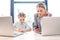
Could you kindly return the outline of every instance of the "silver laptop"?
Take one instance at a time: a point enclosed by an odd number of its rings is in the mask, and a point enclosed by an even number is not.
[[[42,33],[42,35],[60,35],[60,17],[44,17],[46,18],[42,18],[41,21]]]
[[[21,35],[23,33],[18,32],[14,32],[13,28],[14,29],[13,27],[12,18],[11,16],[8,17],[0,17],[0,36],[13,37],[15,37]]]

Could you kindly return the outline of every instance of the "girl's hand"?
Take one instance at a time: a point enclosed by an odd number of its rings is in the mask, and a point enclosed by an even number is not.
[[[19,32],[24,32],[24,30],[20,28],[14,28],[14,31]]]
[[[32,31],[31,30],[31,28],[29,26],[27,29],[26,27],[26,32]]]
[[[18,32],[24,32],[24,30],[20,28],[19,27]]]

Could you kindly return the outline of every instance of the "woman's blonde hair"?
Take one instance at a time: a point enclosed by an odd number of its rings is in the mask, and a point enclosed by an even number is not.
[[[42,3],[38,3],[37,6],[38,7],[44,8],[45,10],[45,5]]]

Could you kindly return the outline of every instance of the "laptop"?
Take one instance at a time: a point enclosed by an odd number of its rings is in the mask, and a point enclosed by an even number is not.
[[[14,37],[24,34],[20,32],[14,32],[13,28],[14,29],[13,27],[12,18],[11,16],[6,16],[8,17],[0,17],[0,36],[10,37]]]
[[[46,36],[51,35],[60,35],[60,17],[44,17],[46,18],[42,18],[41,21],[42,34],[43,35],[48,35]]]

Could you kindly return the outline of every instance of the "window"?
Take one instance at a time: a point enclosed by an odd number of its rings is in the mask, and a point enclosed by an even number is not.
[[[14,20],[12,21],[17,22],[18,20],[17,16],[19,12],[24,12],[26,14],[26,20],[29,24],[32,25],[33,21],[34,21],[34,15],[36,13],[36,4],[40,2],[43,2],[44,4],[47,4],[45,3],[46,2],[46,0],[14,0],[14,5],[12,11],[14,13],[14,15],[12,15],[13,16]],[[13,9],[14,9],[14,10]],[[13,11],[14,11],[14,12]]]
[[[43,0],[13,0],[16,1],[45,1]]]

